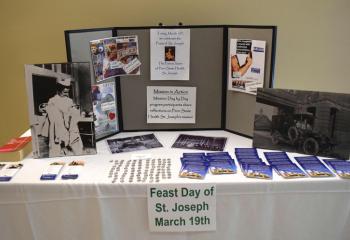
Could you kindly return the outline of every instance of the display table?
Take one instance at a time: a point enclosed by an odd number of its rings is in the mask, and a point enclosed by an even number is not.
[[[134,239],[171,240],[180,239],[217,240],[274,239],[292,240],[333,239],[350,239],[350,180],[343,180],[338,177],[313,179],[309,178],[285,180],[274,173],[274,180],[258,180],[244,177],[240,170],[234,175],[215,175],[208,174],[204,180],[196,180],[179,178],[178,173],[181,165],[179,159],[183,152],[197,152],[193,150],[177,149],[170,148],[180,132],[154,132],[164,148],[110,155],[106,141],[97,142],[98,155],[45,159],[33,159],[29,157],[23,161],[24,166],[11,182],[0,183],[0,239],[50,240],[59,239],[120,239],[125,240]],[[179,183],[216,183],[217,201],[217,230],[205,232],[165,233],[150,232],[148,228],[147,201],[147,183],[113,183],[108,176],[113,159],[130,159],[133,154],[147,154],[153,157],[158,156],[171,158],[172,178],[156,184]],[[85,160],[85,166],[78,179],[70,180],[40,181],[41,174],[50,163],[59,160],[70,162],[74,160]],[[192,131],[187,134],[210,136],[224,136],[229,138],[225,148],[234,157],[234,147],[251,147],[251,140],[223,131]],[[131,133],[121,133],[114,137],[126,137],[144,134],[149,132],[135,132]]]

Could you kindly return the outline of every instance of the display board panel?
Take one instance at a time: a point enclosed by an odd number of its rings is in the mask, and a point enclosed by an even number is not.
[[[120,78],[120,83],[122,95],[123,122],[124,130],[169,129],[221,129],[222,99],[222,68],[223,62],[222,58],[223,40],[223,29],[218,27],[204,28],[190,28],[191,49],[190,50],[190,81],[150,81],[150,29],[127,29],[117,30],[117,36],[137,35],[139,40],[139,55],[142,63],[140,76],[125,76]],[[178,86],[197,87],[196,124],[147,124],[146,113],[146,90],[147,86]]]
[[[254,95],[233,91],[226,91],[226,120],[225,129],[240,134],[250,137],[253,135],[254,118],[256,95]],[[230,39],[242,39],[261,40],[266,41],[265,65],[264,78],[264,87],[268,88],[273,86],[273,76],[275,52],[276,27],[270,26],[259,26],[255,27],[245,26],[234,26],[228,28],[227,39],[227,59],[229,59]],[[230,61],[227,61],[227,70],[229,67]],[[226,70],[228,76],[228,70],[227,71]]]
[[[272,87],[274,65],[276,34],[277,28],[273,26],[264,26],[208,25],[204,26],[170,26],[126,27],[115,27],[100,29],[93,29],[65,31],[68,61],[91,61],[89,45],[89,41],[104,38],[119,36],[138,35],[139,55],[141,63],[141,76],[124,76],[106,81],[116,81],[118,99],[119,117],[121,131],[156,130],[176,130],[223,129],[250,137],[252,137],[255,105],[255,95],[231,91],[227,91],[229,62],[230,39],[249,39],[266,41],[265,67],[264,72],[265,80],[264,87]],[[150,80],[150,30],[155,28],[174,29],[190,29],[190,79],[186,81],[171,80],[161,81]],[[181,123],[147,123],[147,86],[165,86],[196,87],[196,120],[195,124]]]

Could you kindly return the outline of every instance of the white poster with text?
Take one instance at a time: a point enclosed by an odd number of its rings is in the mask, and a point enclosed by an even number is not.
[[[190,29],[150,29],[151,71],[151,80],[189,80],[190,52]]]
[[[181,87],[159,86],[147,86],[147,123],[195,123],[196,107],[196,87]]]

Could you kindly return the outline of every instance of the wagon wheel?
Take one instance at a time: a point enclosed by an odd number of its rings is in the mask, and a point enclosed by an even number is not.
[[[319,144],[314,138],[310,137],[306,139],[303,144],[303,149],[306,154],[315,155],[319,152]]]
[[[298,129],[294,126],[293,126],[289,128],[288,131],[288,137],[292,144],[293,142],[293,144],[297,141],[299,137],[299,133]]]

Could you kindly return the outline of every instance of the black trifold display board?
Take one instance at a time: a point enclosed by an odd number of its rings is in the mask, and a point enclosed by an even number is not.
[[[116,81],[117,99],[120,131],[198,130],[226,130],[247,137],[252,137],[253,131],[256,95],[227,90],[229,59],[230,39],[243,39],[262,40],[266,42],[264,87],[269,88],[273,87],[276,42],[277,26],[258,26],[226,25],[184,26],[158,26],[136,27],[117,27],[90,29],[72,30],[65,31],[67,58],[69,62],[91,62],[89,42],[93,40],[118,36],[138,35],[139,55],[141,63],[141,76],[124,76],[106,80],[101,82]],[[169,80],[165,81],[150,81],[150,30],[155,28],[176,29],[190,29],[190,77],[188,81]],[[147,124],[146,114],[147,108],[147,94],[146,90],[147,86],[189,86],[197,88],[196,107],[196,124]],[[92,79],[93,85],[96,80]]]

